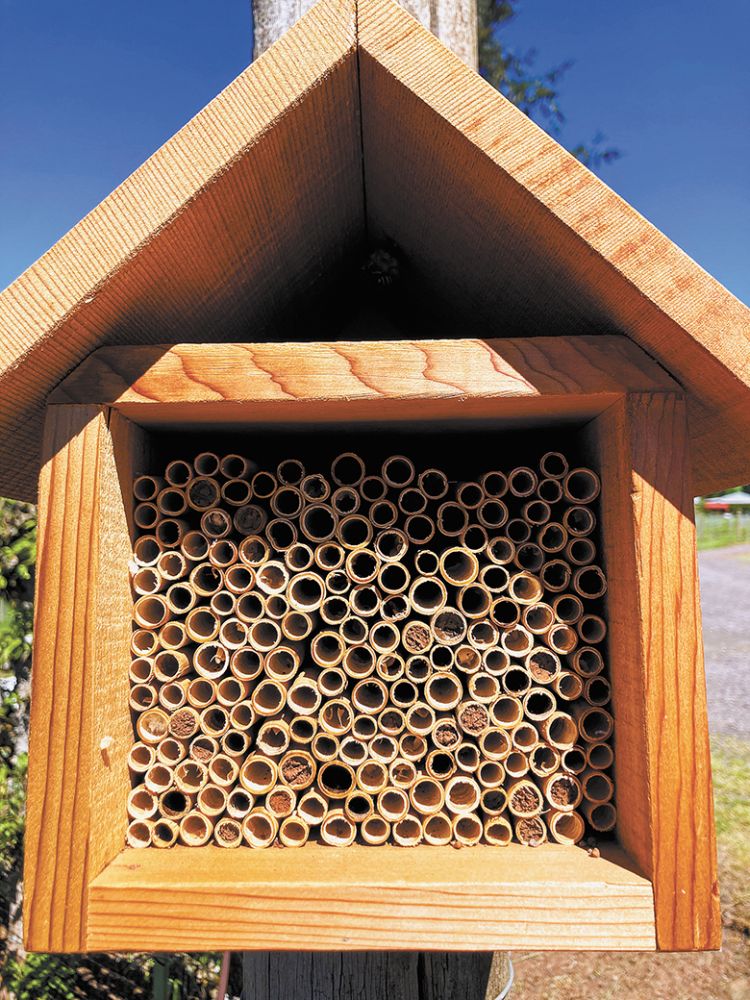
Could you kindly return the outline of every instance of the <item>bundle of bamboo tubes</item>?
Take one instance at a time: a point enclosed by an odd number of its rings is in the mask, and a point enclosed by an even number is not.
[[[268,472],[241,456],[203,452],[192,461],[173,460],[161,476],[141,475],[134,481],[133,618],[130,702],[134,720],[127,842],[132,847],[217,844],[224,847],[302,846],[311,838],[336,847],[353,843],[413,845],[574,843],[615,828],[610,690],[603,653],[605,580],[594,540],[599,479],[590,468],[572,468],[561,452],[546,452],[536,466],[486,472],[476,481],[453,482],[438,468],[418,470],[410,457],[393,455],[373,474],[357,454],[339,454],[325,476],[290,458]]]

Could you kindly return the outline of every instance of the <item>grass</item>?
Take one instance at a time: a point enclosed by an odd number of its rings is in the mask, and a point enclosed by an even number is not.
[[[715,808],[723,918],[726,926],[731,926],[750,935],[750,743],[732,737],[713,737],[711,741]]]
[[[721,514],[696,511],[697,544],[699,550],[713,549],[750,542],[750,515],[746,514],[734,515],[727,517]]]

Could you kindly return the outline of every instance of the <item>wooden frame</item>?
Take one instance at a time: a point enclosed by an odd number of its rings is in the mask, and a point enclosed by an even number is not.
[[[26,943],[31,950],[380,949],[489,950],[511,948],[708,949],[720,942],[708,744],[684,395],[664,371],[624,337],[579,337],[524,340],[357,344],[176,346],[105,349],[94,354],[58,388],[48,408],[40,496],[40,542],[32,707],[25,907]],[[540,849],[352,848],[342,852],[310,845],[297,852],[229,852],[211,847],[160,852],[123,850],[130,724],[126,693],[131,599],[125,566],[129,549],[129,481],[147,462],[151,429],[297,421],[413,420],[416,400],[419,421],[479,418],[516,426],[565,421],[602,472],[605,559],[610,569],[610,659],[617,732],[616,771],[620,844],[592,859],[584,850],[548,845]]]

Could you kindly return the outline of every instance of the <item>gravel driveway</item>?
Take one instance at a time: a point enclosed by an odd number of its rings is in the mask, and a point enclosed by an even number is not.
[[[750,738],[750,544],[699,552],[699,566],[707,681],[709,723],[711,732]]]

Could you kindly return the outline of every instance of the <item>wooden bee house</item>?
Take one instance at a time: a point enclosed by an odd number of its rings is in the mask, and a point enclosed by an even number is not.
[[[299,23],[10,287],[0,301],[2,380],[0,489],[8,496],[39,500],[40,516],[25,882],[26,947],[39,951],[429,949],[709,949],[719,947],[720,930],[692,495],[745,482],[750,474],[750,344],[748,310],[390,0],[323,0]],[[596,858],[580,847],[349,847],[339,852],[311,844],[297,851],[224,851],[214,846],[137,851],[124,847],[131,724],[128,699],[132,598],[127,568],[132,542],[132,481],[167,440],[274,433],[290,427],[353,435],[371,425],[416,435],[429,428],[468,429],[484,448],[502,433],[539,429],[563,439],[601,474],[601,544],[608,574],[609,664],[616,735],[617,832]],[[399,266],[364,285],[363,263],[378,246]]]

